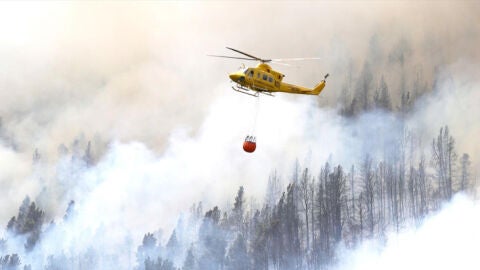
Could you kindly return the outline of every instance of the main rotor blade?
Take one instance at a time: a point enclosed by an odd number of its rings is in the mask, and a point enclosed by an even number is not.
[[[276,59],[272,59],[270,60],[280,62],[285,61],[298,61],[315,60],[320,60],[323,58],[314,57],[310,57],[312,58],[292,58]]]
[[[219,55],[206,55],[208,56],[215,57],[224,58],[237,59],[246,60],[257,61],[257,59],[250,58],[238,57],[225,56]]]
[[[255,59],[262,62],[269,62],[272,60],[270,59],[262,59],[258,57],[248,54],[244,52],[240,51],[239,50],[228,47],[226,47],[226,48],[236,52],[244,55]]]
[[[272,63],[285,66],[293,66],[290,64],[284,63],[276,61],[275,62],[272,58],[271,64]]]

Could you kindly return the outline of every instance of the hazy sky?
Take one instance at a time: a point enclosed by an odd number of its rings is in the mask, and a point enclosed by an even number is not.
[[[477,65],[480,53],[478,49],[480,20],[477,15],[480,5],[476,2],[353,2],[341,1],[337,2],[142,2],[21,2],[2,2],[0,21],[0,54],[2,58],[0,84],[0,116],[21,150],[30,153],[36,148],[50,158],[55,156],[58,143],[69,143],[82,132],[90,139],[96,134],[103,140],[140,141],[159,151],[163,150],[165,139],[174,127],[181,126],[198,127],[212,102],[230,88],[217,88],[220,84],[228,82],[227,73],[235,70],[242,62],[205,57],[206,53],[229,54],[224,46],[230,46],[264,57],[323,57],[323,61],[306,62],[295,68],[278,66],[287,76],[284,80],[312,87],[327,73],[331,74],[328,87],[320,99],[332,102],[339,93],[350,63],[355,73],[359,73],[365,60],[388,59],[389,54],[404,40],[410,49],[405,65],[413,76],[418,68],[430,82],[434,71],[465,60]],[[373,70],[376,76],[384,75],[395,93],[399,67],[386,61],[375,63]]]

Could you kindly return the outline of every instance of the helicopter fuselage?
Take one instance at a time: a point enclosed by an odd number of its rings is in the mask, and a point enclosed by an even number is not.
[[[263,63],[259,63],[256,67],[251,67],[229,74],[231,80],[246,89],[261,92],[281,92],[299,94],[318,95],[322,91],[325,86],[325,80],[323,80],[312,89],[282,82],[284,75],[274,70],[267,64]]]

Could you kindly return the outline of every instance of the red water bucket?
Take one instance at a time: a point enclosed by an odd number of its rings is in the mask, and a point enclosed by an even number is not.
[[[254,137],[252,136],[247,136],[243,144],[243,148],[245,152],[251,153],[255,151],[256,147],[256,142]]]

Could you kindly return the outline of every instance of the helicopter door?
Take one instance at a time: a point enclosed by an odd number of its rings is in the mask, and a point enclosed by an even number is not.
[[[268,76],[268,81],[270,85],[273,85],[273,78],[270,76]]]

